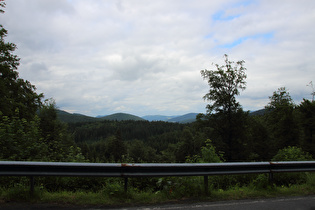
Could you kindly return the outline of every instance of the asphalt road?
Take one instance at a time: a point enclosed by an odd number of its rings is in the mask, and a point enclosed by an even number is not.
[[[179,210],[177,209],[184,210],[188,209],[199,210],[207,210],[211,209],[220,210],[262,210],[266,210],[266,209],[270,210],[274,209],[279,210],[283,209],[288,210],[315,210],[315,196],[309,196],[305,197],[294,197],[266,199],[250,200],[229,201],[211,202],[192,204],[168,205],[162,206],[134,208],[125,208],[126,210],[143,209],[149,210],[153,209],[157,210],[161,209],[170,210]]]
[[[62,206],[51,204],[34,204],[12,203],[0,204],[0,209],[6,210],[21,209],[37,210],[41,209],[54,210],[60,209],[87,210],[117,209],[128,210],[134,210],[138,209],[147,210],[184,210],[188,209],[199,210],[207,210],[211,209],[222,210],[263,210],[267,209],[270,210],[274,209],[279,210],[285,209],[286,210],[315,210],[315,196],[307,196],[303,197],[294,197],[276,198],[268,199],[246,200],[230,201],[210,202],[206,202],[190,204],[174,204],[170,205],[150,206],[115,208],[110,208],[102,206],[85,207],[83,206]]]

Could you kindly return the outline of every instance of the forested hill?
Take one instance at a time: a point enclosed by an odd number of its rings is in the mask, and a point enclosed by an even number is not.
[[[187,114],[180,116],[172,118],[166,121],[170,122],[174,122],[189,123],[194,122],[196,119],[196,115],[197,117],[198,113],[191,113]]]
[[[97,118],[84,115],[80,114],[75,114],[77,113],[72,114],[62,110],[57,110],[57,115],[59,120],[63,122],[69,123],[84,122],[94,122],[103,120],[101,118]]]
[[[143,117],[139,117],[131,114],[123,113],[117,113],[109,115],[103,116],[93,117],[75,113],[72,114],[62,110],[57,110],[57,114],[60,121],[68,123],[87,122],[94,122],[106,120],[125,121],[125,120],[142,121],[164,121],[169,122],[186,123],[190,123],[195,121],[197,113],[191,113],[179,116],[175,116],[153,115],[148,115]]]
[[[108,115],[100,118],[100,119],[105,120],[115,120],[119,121],[128,120],[141,121],[146,120],[142,118],[134,115],[123,113],[115,113],[117,114]]]

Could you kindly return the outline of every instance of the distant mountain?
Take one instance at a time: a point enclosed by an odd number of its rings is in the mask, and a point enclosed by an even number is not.
[[[196,116],[200,113],[190,113],[180,116],[167,120],[169,122],[187,123],[190,123],[195,121],[196,120]]]
[[[137,121],[139,120],[158,121],[162,121],[180,123],[190,123],[196,121],[196,116],[200,113],[189,113],[184,115],[178,116],[151,115],[148,115],[141,117],[125,113],[117,113],[109,115],[103,116],[92,117],[80,114],[75,114],[77,113],[72,114],[65,111],[59,110],[57,110],[57,114],[59,119],[63,122],[69,123],[84,122],[92,122],[106,120],[115,120],[119,121],[126,120],[133,120]],[[263,115],[268,111],[265,109],[260,109],[262,110],[253,111],[249,113],[252,116],[259,115]]]
[[[96,118],[101,118],[106,116],[108,115],[97,115]]]
[[[115,120],[119,121],[128,120],[133,120],[137,121],[146,120],[142,118],[134,115],[123,113],[117,113],[115,114],[109,115],[99,118],[96,119],[109,120]]]
[[[266,114],[267,110],[268,109],[261,109],[259,110],[250,112],[249,115],[251,116],[253,116],[260,115],[258,116]]]
[[[92,122],[99,121],[100,119],[84,115],[80,114],[75,114],[77,113],[72,114],[62,110],[57,110],[57,115],[60,121],[68,123],[85,122]]]
[[[149,121],[167,121],[173,118],[178,117],[178,115],[174,116],[157,115],[156,115],[145,115],[147,116],[143,116],[142,118]]]

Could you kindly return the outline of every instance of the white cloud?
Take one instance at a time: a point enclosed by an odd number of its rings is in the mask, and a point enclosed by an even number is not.
[[[169,1],[119,0],[100,1],[34,0],[7,1],[6,13],[2,17],[2,23],[9,32],[7,39],[19,46],[16,52],[21,58],[20,76],[28,80],[47,96],[55,98],[58,106],[62,109],[94,116],[122,112],[126,112],[140,116],[150,114],[184,114],[188,112],[205,112],[205,103],[202,98],[209,88],[200,75],[200,69],[212,69],[211,63],[223,63],[223,54],[227,53],[232,61],[245,60],[248,71],[247,88],[238,98],[245,109],[259,109],[268,103],[268,97],[281,86],[286,86],[295,100],[300,101],[303,97],[310,98],[310,88],[305,86],[315,78],[314,64],[315,30],[313,26],[315,19],[315,3],[311,1],[239,1],[235,0],[215,1],[193,1],[173,0]]]

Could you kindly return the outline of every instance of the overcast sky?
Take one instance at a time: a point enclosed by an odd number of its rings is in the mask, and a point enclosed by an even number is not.
[[[5,11],[1,16],[0,22],[8,31],[7,41],[17,44],[18,48],[15,53],[21,58],[20,77],[29,81],[36,86],[38,94],[43,92],[46,98],[54,98],[59,108],[72,113],[79,113],[91,116],[104,115],[122,112],[140,116],[157,114],[168,115],[178,115],[193,112],[204,113],[207,102],[202,99],[209,89],[208,83],[201,78],[200,69],[214,69],[213,63],[223,64],[223,55],[228,54],[231,61],[244,60],[247,71],[247,88],[238,98],[245,111],[262,109],[269,101],[269,96],[280,87],[286,87],[297,105],[303,98],[311,99],[312,88],[307,86],[312,80],[315,84],[315,0],[263,0],[251,1],[225,0],[221,1],[203,0],[91,0],[7,0]]]

